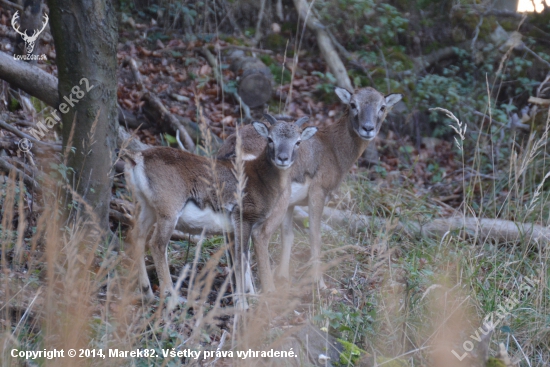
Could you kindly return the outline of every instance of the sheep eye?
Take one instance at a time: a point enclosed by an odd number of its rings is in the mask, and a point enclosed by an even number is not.
[[[268,138],[268,142],[269,144],[273,144],[273,140],[269,137]]]
[[[381,112],[385,112],[386,110],[386,106],[381,106],[380,110]]]
[[[350,106],[352,109],[356,109],[357,108],[356,104],[352,102],[351,104],[350,102]]]
[[[295,145],[298,146],[301,144],[301,141],[297,141]]]

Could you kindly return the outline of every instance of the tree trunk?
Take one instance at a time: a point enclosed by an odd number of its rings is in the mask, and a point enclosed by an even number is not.
[[[60,104],[59,109],[63,124],[62,131],[64,149],[67,153],[67,166],[75,170],[69,178],[69,183],[73,188],[93,209],[102,230],[108,229],[108,217],[114,168],[112,169],[117,132],[117,109],[116,105],[117,91],[117,46],[118,34],[115,10],[111,0],[49,0],[51,28],[56,50],[59,80],[58,91]]]

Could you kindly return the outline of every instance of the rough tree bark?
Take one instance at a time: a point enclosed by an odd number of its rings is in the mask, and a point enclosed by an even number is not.
[[[118,33],[115,8],[110,0],[49,0],[50,16],[50,25],[56,49],[59,80],[58,89],[60,104],[59,108],[63,124],[62,132],[64,148],[68,146],[74,147],[74,152],[69,151],[66,164],[75,171],[69,180],[78,194],[82,196],[93,208],[102,229],[108,228],[108,218],[113,172],[112,168],[117,132],[117,75],[117,48]]]

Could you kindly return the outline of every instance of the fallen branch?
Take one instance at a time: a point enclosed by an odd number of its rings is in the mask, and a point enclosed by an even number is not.
[[[23,139],[27,139],[33,144],[41,147],[47,149],[53,150],[60,153],[62,149],[60,145],[51,144],[40,141],[29,135],[22,132],[13,126],[8,124],[4,121],[0,120],[0,127],[10,132]],[[31,151],[35,152],[32,146]]]
[[[167,124],[174,132],[179,130],[181,135],[183,138],[183,143],[186,149],[190,152],[195,152],[195,145],[184,126],[180,122],[173,114],[169,112],[160,99],[156,96],[149,92],[145,92],[141,99],[146,102],[150,110],[155,112],[160,115],[160,120]]]
[[[264,16],[265,6],[266,0],[260,0],[260,8],[256,29],[255,35],[252,41],[253,44],[256,45],[259,43],[263,35],[262,32],[262,21]]]
[[[13,87],[18,88],[35,97],[41,100],[54,108],[58,108],[58,82],[57,78],[37,67],[25,62],[20,62],[4,52],[0,52],[0,78],[10,83]]]
[[[11,7],[22,12],[24,11],[24,10],[23,6],[20,5],[9,1],[7,0],[0,0],[0,4],[1,3],[9,7]]]
[[[134,78],[134,82],[139,92],[143,89],[143,84],[141,74],[138,67],[137,63],[134,59],[130,57],[126,57],[123,62],[123,66],[127,65],[129,66]]]
[[[458,50],[463,49],[470,46],[469,40],[458,45],[454,46],[445,47],[437,50],[427,55],[413,58],[413,61],[416,69],[419,71],[427,68],[434,64],[438,63],[439,61],[456,55]]]
[[[54,76],[31,64],[15,60],[10,56],[4,52],[0,52],[0,79],[7,81],[13,86],[20,89],[33,96],[39,99],[48,105],[54,108],[58,108],[59,103],[58,92],[58,79]],[[125,116],[120,109],[118,118],[120,123],[124,124]]]
[[[173,115],[185,129],[190,139],[188,143],[202,140],[200,129],[197,124],[191,121],[190,119],[176,115]],[[142,79],[142,76],[139,70],[137,63],[133,58],[127,57],[124,61],[124,65],[129,66],[132,72],[137,89],[140,91],[145,89]],[[190,100],[186,97],[172,93],[170,97],[182,103],[186,103]],[[128,126],[136,128],[139,126],[135,126],[138,122],[135,116],[131,116],[131,121],[128,122]],[[184,135],[179,128],[175,130],[177,135],[182,134],[186,140],[185,133]],[[221,140],[216,135],[215,140],[217,145],[221,145]],[[122,108],[121,110],[125,120],[126,120],[126,113]],[[157,100],[162,104],[160,99]],[[120,113],[119,115],[119,122],[120,120]]]
[[[550,99],[545,99],[532,96],[530,96],[528,100],[528,103],[536,104],[545,106],[546,105],[550,105]]]
[[[316,33],[317,41],[320,50],[323,57],[337,81],[337,85],[350,91],[354,90],[352,84],[345,67],[337,52],[329,35],[325,28],[310,10],[310,5],[307,4],[306,0],[293,0],[296,8],[300,16],[306,23],[308,28]]]
[[[539,225],[528,223],[520,223],[499,219],[463,217],[441,218],[435,219],[425,224],[412,221],[403,222],[396,220],[391,221],[388,219],[356,214],[328,207],[324,207],[323,218],[333,227],[347,227],[351,235],[360,232],[364,232],[366,228],[385,228],[390,227],[397,231],[402,231],[411,236],[437,237],[441,238],[449,231],[459,231],[473,237],[478,242],[484,242],[488,240],[494,240],[498,242],[517,242],[521,241],[542,243],[547,244],[550,240],[550,229]],[[302,220],[301,215],[295,215],[295,219]]]
[[[36,192],[41,193],[42,191],[38,183],[31,177],[13,165],[9,163],[3,158],[0,157],[0,171],[9,174],[11,170],[15,172],[18,179],[22,178],[25,185],[32,188]]]
[[[109,219],[127,225],[131,225],[132,223],[132,217],[118,211],[114,209],[110,208],[109,211]]]

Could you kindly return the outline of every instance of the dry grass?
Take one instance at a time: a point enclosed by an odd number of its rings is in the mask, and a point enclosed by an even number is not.
[[[108,356],[108,349],[129,351],[138,348],[150,350],[161,356],[163,351],[189,351],[286,350],[297,347],[289,338],[291,326],[309,321],[377,356],[407,360],[410,366],[461,366],[451,350],[462,356],[464,343],[481,325],[483,319],[516,293],[527,276],[540,282],[531,292],[524,294],[495,331],[489,349],[494,354],[501,342],[520,366],[547,366],[550,362],[550,287],[547,249],[541,244],[524,241],[517,244],[477,242],[474,234],[450,233],[441,239],[413,238],[397,232],[393,227],[380,228],[372,227],[354,236],[348,234],[347,228],[332,228],[323,239],[330,288],[326,291],[317,290],[309,281],[306,231],[297,237],[293,261],[294,281],[273,295],[262,294],[250,298],[251,309],[243,315],[233,308],[231,302],[231,271],[226,259],[227,244],[224,238],[203,239],[193,248],[191,242],[173,243],[168,257],[175,270],[177,295],[161,299],[153,305],[143,306],[136,298],[136,272],[123,247],[117,252],[101,240],[103,232],[95,223],[92,209],[76,197],[71,222],[64,222],[60,212],[58,187],[45,187],[41,214],[36,223],[28,223],[28,194],[12,174],[3,186],[2,211],[0,294],[1,366],[39,365],[56,366],[83,364],[94,366],[132,365],[180,366],[182,362],[192,365],[279,365],[301,360],[219,358],[199,359],[175,357],[157,358],[113,358]],[[471,178],[465,185],[465,199],[459,211],[468,215],[489,216],[548,225],[550,206],[545,188],[548,168],[545,160],[550,116],[542,137],[531,136],[520,153],[511,148],[506,197],[496,200],[494,192],[480,193],[475,190],[484,179],[480,176]],[[352,211],[411,221],[428,221],[441,210],[429,198],[417,196],[397,182],[378,187],[358,176],[344,184],[341,205]],[[71,348],[102,350],[106,358],[98,357],[24,360],[11,357],[12,350],[35,351]],[[242,164],[237,160],[235,171],[241,182],[241,198],[245,187]],[[474,169],[482,153],[478,148],[469,162]],[[272,247],[272,261],[277,262],[277,246]]]

